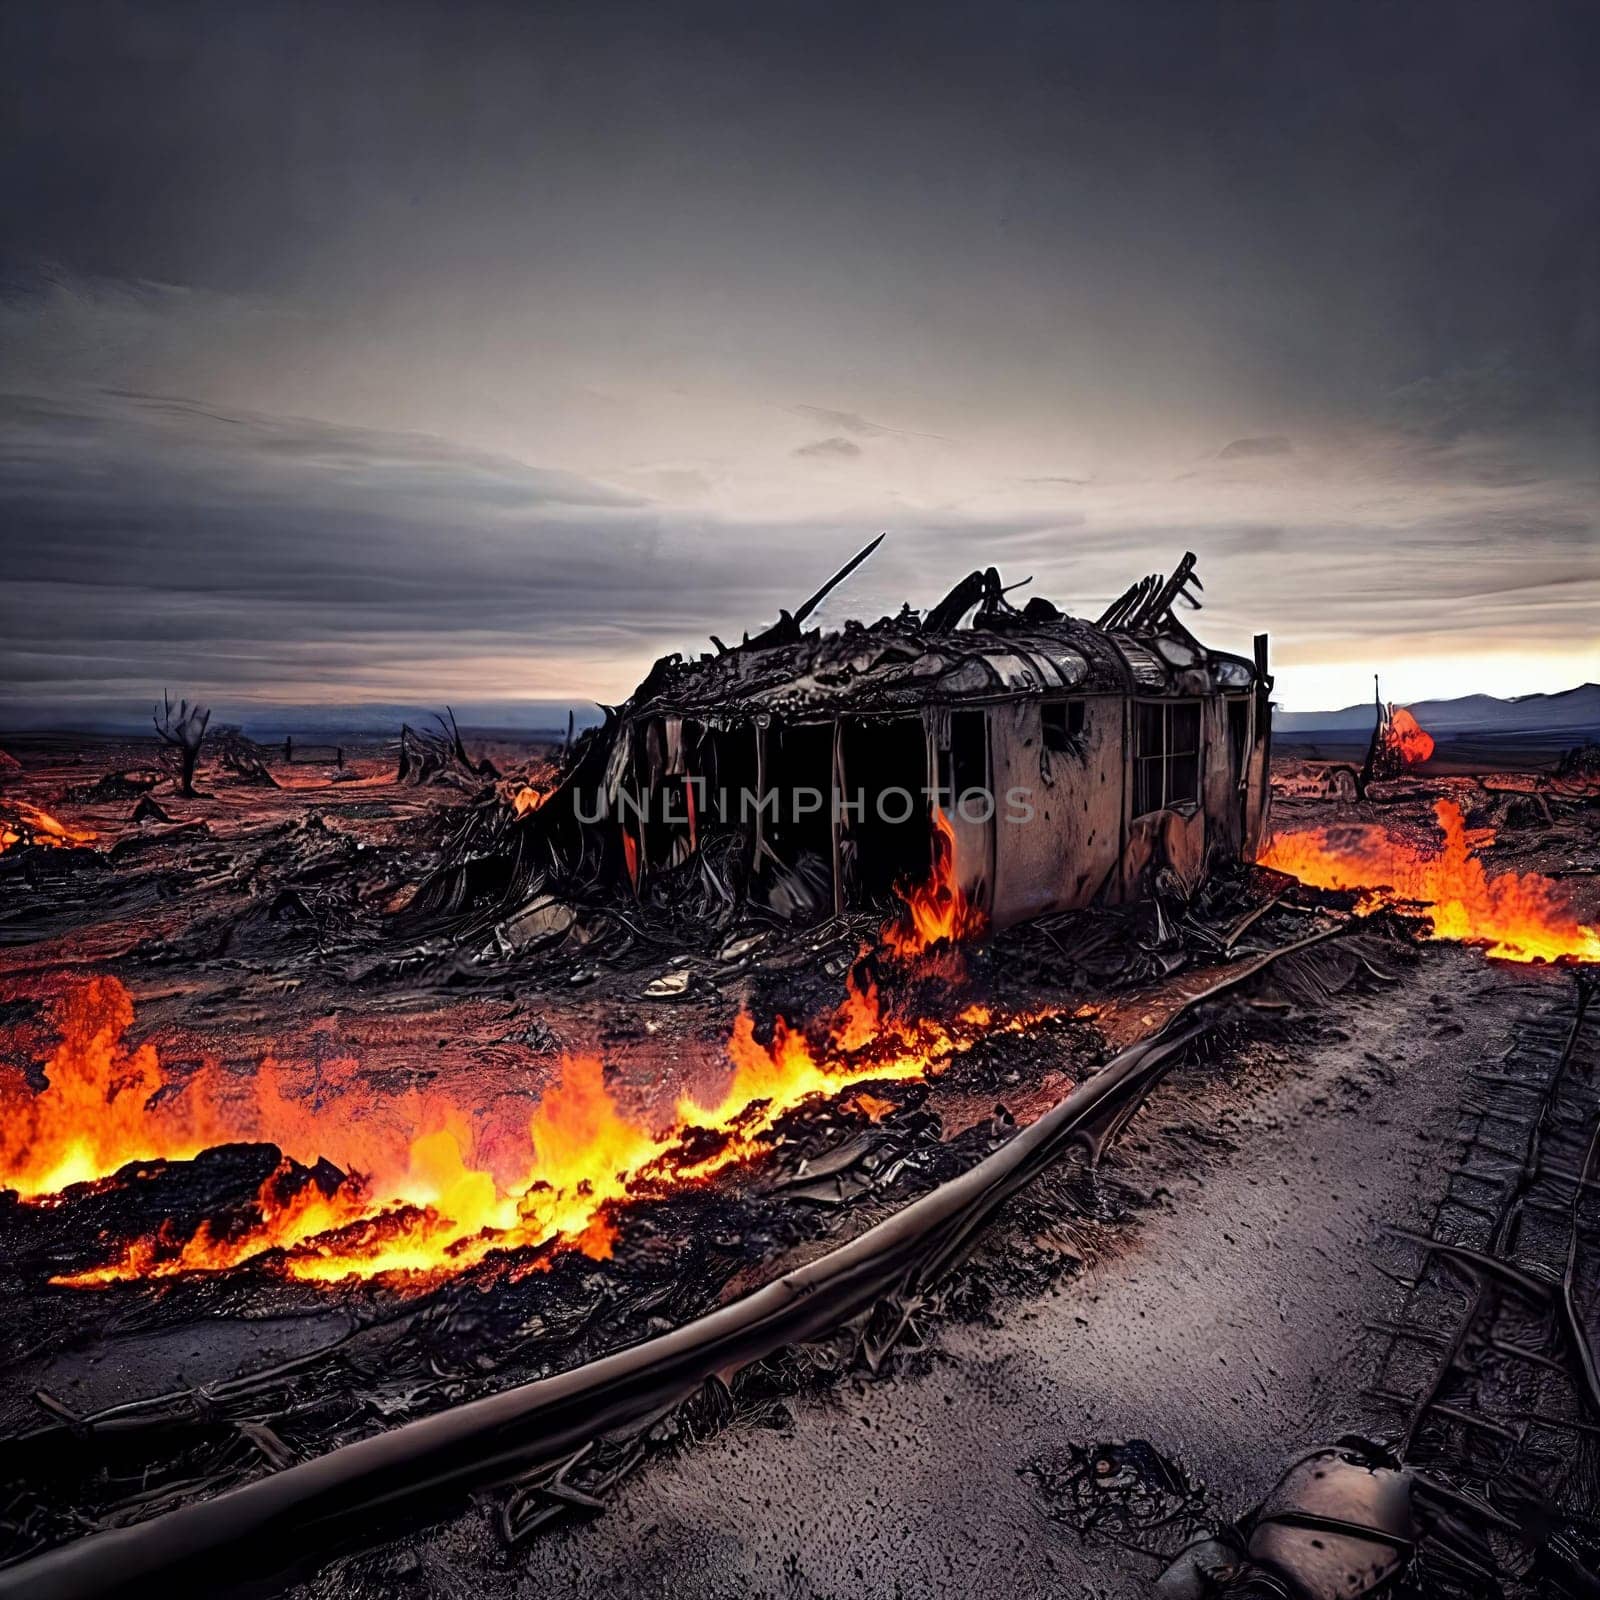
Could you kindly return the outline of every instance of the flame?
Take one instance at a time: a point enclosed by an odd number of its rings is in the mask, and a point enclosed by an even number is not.
[[[1412,765],[1425,762],[1431,758],[1435,749],[1435,741],[1417,722],[1410,711],[1402,708],[1392,711],[1384,741],[1387,749],[1397,757],[1401,765]]]
[[[1424,849],[1375,825],[1347,825],[1277,834],[1260,857],[1261,863],[1318,888],[1365,890],[1362,910],[1408,901],[1427,906],[1434,938],[1483,945],[1491,956],[1514,961],[1600,961],[1600,927],[1578,923],[1556,884],[1541,875],[1512,873],[1490,876],[1477,856],[1459,806],[1443,799],[1435,804],[1435,816],[1443,834],[1442,848]]]
[[[763,1151],[765,1137],[783,1116],[814,1097],[836,1097],[859,1083],[927,1078],[994,1029],[1021,1031],[1050,1012],[995,1017],[988,1007],[968,1004],[952,1022],[885,1015],[875,984],[853,981],[845,1005],[817,1037],[777,1017],[765,1042],[749,1012],[739,1014],[726,1044],[722,1087],[681,1096],[661,1127],[650,1127],[621,1110],[607,1085],[604,1064],[594,1055],[569,1056],[525,1124],[520,1162],[499,1160],[493,1170],[474,1160],[469,1121],[454,1107],[414,1102],[385,1134],[368,1127],[350,1143],[350,1128],[370,1121],[342,1104],[362,1090],[355,1062],[341,1061],[324,1073],[321,1107],[286,1092],[285,1070],[269,1057],[250,1082],[248,1102],[230,1101],[215,1076],[203,1071],[180,1090],[164,1081],[153,1045],[124,1046],[134,1009],[125,987],[108,976],[74,989],[55,1009],[63,1039],[48,1061],[49,1088],[8,1091],[0,1179],[35,1199],[142,1159],[184,1159],[225,1140],[266,1139],[303,1161],[338,1155],[341,1142],[366,1164],[320,1176],[284,1160],[241,1215],[206,1222],[187,1238],[169,1226],[127,1245],[111,1260],[55,1281],[78,1287],[233,1268],[252,1260],[292,1278],[320,1282],[381,1276],[419,1285],[479,1263],[493,1251],[524,1247],[571,1248],[602,1259],[611,1253],[614,1208],[677,1185],[700,1182]],[[885,1102],[866,1096],[857,1103],[880,1116]],[[404,1124],[428,1130],[407,1138]]]
[[[70,987],[50,1008],[58,1043],[43,1065],[46,1087],[35,1092],[18,1071],[0,1068],[0,1189],[11,1188],[28,1198],[53,1194],[76,1183],[101,1180],[136,1162],[191,1159],[206,1149],[227,1142],[266,1143],[383,1178],[405,1174],[408,1143],[418,1132],[448,1131],[465,1148],[469,1121],[446,1100],[409,1093],[378,1101],[361,1078],[359,1064],[349,1056],[316,1061],[310,1068],[292,1068],[268,1054],[249,1079],[233,1078],[209,1062],[180,1082],[164,1074],[154,1044],[128,1045],[124,1037],[134,1022],[134,1001],[115,977],[98,976]]]
[[[20,843],[55,848],[68,848],[93,842],[98,836],[92,831],[68,826],[41,809],[19,800],[5,802],[10,816],[0,816],[0,852]]]
[[[584,1053],[566,1057],[513,1147],[488,1166],[475,1157],[471,1115],[449,1103],[408,1097],[381,1123],[353,1060],[322,1062],[314,1095],[270,1057],[262,1062],[240,1105],[208,1068],[175,1093],[164,1082],[153,1046],[125,1049],[120,1040],[133,1021],[132,1000],[115,978],[96,979],[57,1007],[62,1042],[49,1062],[50,1088],[35,1096],[23,1089],[0,1146],[0,1180],[34,1197],[144,1158],[185,1158],[226,1139],[271,1142],[288,1158],[332,1161],[337,1182],[322,1182],[287,1160],[269,1176],[246,1213],[180,1237],[171,1227],[128,1245],[111,1261],[55,1281],[80,1287],[233,1268],[253,1259],[292,1278],[321,1282],[380,1277],[421,1284],[479,1263],[495,1250],[570,1248],[603,1260],[612,1251],[615,1208],[680,1184],[697,1183],[760,1153],[777,1122],[808,1100],[836,1097],[863,1083],[927,1078],[990,1033],[1030,1028],[1054,1009],[1004,1016],[973,1002],[947,1022],[887,1010],[869,961],[852,968],[840,1007],[810,1030],[776,1017],[765,1042],[751,1013],[741,1010],[726,1041],[721,1088],[682,1095],[659,1127],[626,1113],[612,1096],[601,1059]],[[954,881],[954,829],[935,812],[935,865],[928,885],[905,893],[906,914],[883,931],[887,951],[908,958],[942,941],[972,937],[985,923]],[[892,1107],[877,1097],[858,1094],[855,1104],[876,1120]],[[934,958],[925,975],[950,976]]]
[[[969,902],[957,879],[955,862],[956,846],[954,828],[938,807],[932,811],[934,857],[928,881],[922,885],[900,892],[905,905],[899,918],[883,926],[880,937],[887,950],[907,959],[920,955],[941,941],[957,943],[981,934],[987,922],[982,911]]]
[[[362,1179],[344,1174],[330,1191],[285,1158],[261,1185],[250,1214],[238,1230],[206,1222],[186,1241],[167,1223],[154,1235],[134,1240],[114,1262],[57,1281],[83,1287],[131,1278],[175,1276],[190,1272],[227,1270],[271,1248],[288,1248],[359,1219],[365,1209]]]
[[[520,818],[537,810],[543,803],[545,796],[541,791],[528,785],[522,785],[512,797],[512,803],[516,816]]]
[[[185,1094],[157,1096],[166,1086],[153,1045],[125,1049],[121,1039],[133,1020],[133,1003],[124,986],[112,977],[96,977],[70,991],[55,1006],[53,1019],[61,1038],[45,1065],[46,1088],[34,1094],[16,1072],[0,1073],[0,1184],[31,1197],[107,1176],[130,1162],[162,1158],[187,1159],[231,1136],[212,1108]]]

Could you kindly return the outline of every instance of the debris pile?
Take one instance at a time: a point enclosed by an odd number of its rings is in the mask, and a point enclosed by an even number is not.
[[[232,727],[218,729],[211,735],[210,744],[211,756],[218,766],[237,783],[275,789],[279,786],[268,765],[268,751],[243,734],[241,730]]]
[[[449,785],[474,794],[482,789],[485,783],[500,777],[496,766],[486,757],[474,759],[467,751],[453,713],[447,706],[444,717],[436,716],[437,730],[417,729],[402,723],[398,743],[395,782],[416,786],[430,784]]]
[[[418,906],[429,911],[496,908],[503,923],[547,892],[573,903],[598,887],[645,899],[663,879],[667,898],[695,897],[699,914],[731,916],[746,905],[799,925],[889,907],[936,869],[972,912],[997,929],[1054,911],[1143,899],[1162,871],[1193,885],[1220,863],[1249,861],[1262,836],[1268,803],[1269,677],[1264,634],[1250,659],[1202,646],[1177,613],[1199,605],[1194,556],[1133,586],[1092,623],[1038,596],[1017,607],[993,567],[970,574],[924,614],[911,609],[829,633],[802,627],[816,607],[876,546],[876,540],[800,606],[764,631],[690,660],[676,653],[658,660],[627,702],[572,746],[557,783],[521,808],[519,829],[486,848],[476,836],[451,854]],[[445,736],[426,765],[429,773],[459,771],[465,752]]]

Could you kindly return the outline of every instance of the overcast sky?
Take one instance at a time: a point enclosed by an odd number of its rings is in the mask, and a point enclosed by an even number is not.
[[[1270,631],[1282,704],[1303,710],[1365,698],[1375,669],[1393,698],[1560,689],[1600,675],[1600,213],[1595,10],[1579,3],[1059,4],[473,4],[57,4],[0,9],[0,352],[0,722],[139,713],[163,684],[240,716],[259,704],[620,700],[656,654],[764,625],[880,529],[891,537],[827,611],[827,621],[927,603],[982,564],[1091,616],[1132,579],[1197,551],[1208,603],[1196,631],[1234,649]]]

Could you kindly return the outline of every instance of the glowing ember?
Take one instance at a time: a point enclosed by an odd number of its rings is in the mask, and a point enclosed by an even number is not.
[[[1317,888],[1367,891],[1361,909],[1410,901],[1427,907],[1433,938],[1483,945],[1491,956],[1518,961],[1600,961],[1600,928],[1578,923],[1554,882],[1536,874],[1507,873],[1491,877],[1475,854],[1460,809],[1450,801],[1438,801],[1434,810],[1444,838],[1441,849],[1425,849],[1373,825],[1347,825],[1277,834],[1260,857],[1261,864],[1289,874]]]
[[[927,883],[902,892],[905,905],[900,917],[883,928],[880,936],[886,949],[902,957],[916,957],[941,941],[957,943],[981,934],[987,922],[982,912],[969,902],[957,879],[955,863],[955,832],[945,815],[936,807],[933,812],[934,863]]]
[[[895,1102],[861,1091],[845,1102],[845,1109],[854,1110],[867,1117],[874,1124],[880,1123],[898,1108]]]
[[[0,813],[0,852],[19,844],[29,844],[53,848],[68,848],[93,842],[98,836],[92,831],[70,827],[44,811],[20,800],[6,801]]]
[[[1401,765],[1412,765],[1425,762],[1431,758],[1435,749],[1435,741],[1417,722],[1409,711],[1402,708],[1391,713],[1384,740],[1386,748],[1397,757]]]
[[[512,797],[512,803],[515,813],[519,818],[530,814],[538,809],[545,797],[540,791],[530,786],[522,785]]]

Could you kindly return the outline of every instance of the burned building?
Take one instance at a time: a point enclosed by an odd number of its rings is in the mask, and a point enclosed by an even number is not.
[[[532,821],[587,861],[589,871],[645,886],[712,848],[736,869],[740,892],[796,918],[890,903],[893,890],[944,869],[976,912],[1000,927],[1051,911],[1140,898],[1163,870],[1191,889],[1216,859],[1253,860],[1268,812],[1269,689],[1265,635],[1256,637],[1254,660],[1205,648],[1175,615],[1180,604],[1199,609],[1193,559],[1134,585],[1092,623],[1069,615],[1041,597],[1013,606],[994,569],[971,574],[934,607],[826,632],[802,628],[819,600],[872,550],[872,545],[798,610],[758,636],[691,660],[669,654],[588,739],[562,786]]]

